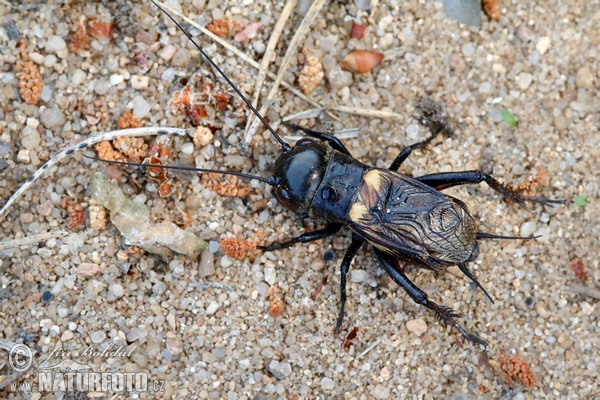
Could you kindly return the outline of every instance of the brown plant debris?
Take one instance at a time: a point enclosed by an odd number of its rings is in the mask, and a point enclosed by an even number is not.
[[[228,35],[230,30],[230,26],[229,21],[221,19],[217,19],[207,25],[207,29],[216,35],[220,37],[224,37]]]
[[[106,209],[100,205],[94,202],[94,204],[91,204],[89,208],[90,224],[93,229],[97,231],[101,231],[105,229],[108,223],[108,213]]]
[[[268,314],[273,317],[277,317],[277,316],[281,315],[284,309],[284,303],[280,295],[279,289],[275,286],[270,286],[267,292],[267,297],[269,300],[268,310]]]
[[[127,161],[125,157],[119,152],[114,149],[110,142],[106,141],[105,142],[101,142],[95,145],[95,148],[98,154],[98,158],[102,160],[115,161],[123,162]]]
[[[588,273],[582,260],[578,259],[569,264],[569,269],[573,272],[576,277],[577,278],[581,280],[585,279],[587,277]]]
[[[103,22],[96,20],[92,20],[90,23],[90,35],[91,35],[97,38],[110,40],[112,38],[112,34],[114,26],[114,22]]]
[[[84,210],[82,206],[78,203],[67,198],[64,198],[61,203],[61,207],[67,210],[69,217],[68,225],[73,231],[83,222],[84,216]]]
[[[20,53],[20,59],[16,66],[16,74],[19,81],[19,88],[22,99],[29,104],[37,104],[39,100],[43,87],[43,81],[41,75],[37,66],[31,61],[27,52],[27,47],[24,41],[21,41],[19,45]]]
[[[113,140],[113,144],[116,150],[122,153],[126,157],[137,163],[141,162],[145,158],[147,154],[148,145],[144,141],[142,138],[130,137],[118,137]]]
[[[342,68],[357,73],[364,74],[368,73],[383,60],[384,56],[382,53],[366,50],[352,50],[344,59],[340,61]]]
[[[120,129],[135,128],[136,128],[140,127],[144,125],[144,122],[140,120],[130,111],[126,111],[126,112],[122,114],[119,116],[118,125]]]
[[[224,176],[223,174],[217,173],[206,173],[201,175],[201,179],[200,180],[203,185],[208,188],[223,196],[234,197],[243,197],[249,194],[252,189],[249,185],[242,184],[240,179],[238,177],[229,175]]]
[[[355,342],[357,340],[359,329],[358,327],[353,327],[352,329],[347,335],[343,341],[343,346],[344,350],[348,351],[350,348]]]
[[[515,354],[508,355],[502,354],[498,354],[493,358],[488,360],[488,364],[493,367],[507,384],[513,385],[515,381],[520,382],[524,387],[532,388],[536,386],[536,381],[534,376],[528,363],[519,356]]]
[[[359,40],[363,38],[365,32],[366,26],[355,22],[353,22],[352,25],[350,33],[350,39],[355,39]]]
[[[323,67],[319,59],[314,55],[310,51],[307,47],[303,47],[303,52],[305,59],[305,64],[300,73],[298,80],[299,85],[304,94],[309,95],[323,80],[324,76]]]
[[[214,136],[210,128],[202,126],[198,126],[195,130],[193,136],[193,142],[196,147],[204,147],[208,145],[208,144],[212,142]]]
[[[539,189],[548,185],[549,181],[548,173],[546,169],[543,165],[538,166],[538,167],[535,175],[529,174],[522,180],[513,186],[513,190],[517,191],[520,195],[527,196],[535,196]]]
[[[258,252],[258,246],[262,245],[263,241],[263,233],[259,232],[254,240],[248,240],[233,238],[220,238],[220,246],[223,253],[232,258],[239,260],[244,260],[247,256],[249,260],[252,263]]]
[[[86,48],[89,43],[90,39],[87,32],[86,24],[86,20],[85,16],[81,16],[78,20],[75,25],[75,31],[68,46],[69,51],[75,54],[77,54],[81,51]]]
[[[499,20],[501,15],[500,11],[499,0],[482,0],[482,8],[484,12],[490,20]]]

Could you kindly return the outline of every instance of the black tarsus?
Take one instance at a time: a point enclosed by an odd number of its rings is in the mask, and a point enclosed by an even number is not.
[[[437,304],[429,299],[426,293],[409,280],[407,276],[399,269],[394,266],[394,258],[375,247],[374,251],[380,263],[392,279],[405,290],[408,295],[418,304],[423,306],[435,312],[438,319],[445,325],[451,325],[463,335],[468,340],[482,345],[487,347],[487,343],[478,337],[467,332],[461,325],[456,322],[456,318],[460,318],[460,314],[456,313],[452,308]]]
[[[260,114],[256,109],[222,70],[216,64],[200,46],[195,42],[190,33],[185,30],[176,20],[159,5],[155,1],[151,0],[153,4],[171,20],[187,37],[209,63],[230,86],[260,121],[270,132],[275,139],[281,144],[281,151],[285,153],[291,150],[291,146],[284,141]]]

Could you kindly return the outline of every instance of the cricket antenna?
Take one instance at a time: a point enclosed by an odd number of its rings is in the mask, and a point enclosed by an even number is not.
[[[272,186],[276,184],[276,177],[263,178],[265,177],[239,172],[213,169],[189,167],[157,164],[128,162],[111,160],[101,159],[101,158],[84,155],[87,158],[103,162],[110,164],[130,166],[146,168],[159,168],[163,169],[185,171],[205,173],[217,173],[225,175],[231,175],[249,179],[258,180]]]
[[[169,18],[187,37],[199,51],[202,55],[217,72],[224,79],[262,123],[270,132],[273,136],[281,145],[281,151],[285,153],[290,151],[291,147],[282,139],[249,101],[240,91],[234,83],[229,78],[214,62],[203,49],[199,46],[188,32],[165,10],[158,4],[154,0],[150,0],[153,4]]]

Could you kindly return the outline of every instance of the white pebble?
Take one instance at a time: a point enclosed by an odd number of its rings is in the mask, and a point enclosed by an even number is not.
[[[335,382],[331,379],[327,377],[324,377],[321,381],[321,389],[324,390],[333,390],[335,387]]]
[[[215,241],[209,241],[208,248],[211,253],[215,253],[220,249],[220,245],[219,242]]]
[[[171,45],[166,45],[166,46],[159,50],[158,55],[162,60],[168,61],[172,59],[175,54],[177,49],[175,46]]]
[[[527,73],[521,73],[517,76],[516,81],[517,84],[521,90],[526,90],[531,84],[533,80],[533,76],[531,74]]]
[[[95,81],[94,86],[94,92],[99,95],[103,95],[107,93],[109,89],[109,84],[106,80],[102,79],[100,79]]]
[[[479,87],[479,92],[485,94],[489,93],[491,90],[492,85],[488,82],[482,82]]]
[[[188,155],[192,154],[194,150],[194,146],[192,142],[185,142],[181,147],[181,153]]]
[[[464,56],[468,57],[472,56],[475,52],[475,47],[473,43],[469,42],[464,45],[463,45],[461,50]]]
[[[65,49],[67,45],[63,38],[59,36],[53,35],[48,38],[46,42],[45,47],[46,52],[58,52]]]
[[[92,342],[96,344],[101,343],[106,340],[106,333],[102,331],[94,331],[90,336]]]
[[[150,105],[143,97],[139,96],[135,96],[133,100],[133,113],[138,119],[142,119],[146,117],[149,113],[151,109]]]
[[[52,100],[53,92],[53,86],[48,85],[44,85],[42,89],[42,91],[40,95],[40,99],[45,102],[48,102]]]
[[[112,74],[111,76],[110,74],[109,80],[110,84],[114,86],[119,84],[123,82],[124,80],[124,79],[123,75],[117,74]]]
[[[31,150],[40,145],[41,139],[40,135],[36,129],[32,129],[29,127],[25,127],[22,131],[22,137],[21,141],[24,148]]]
[[[148,88],[149,84],[149,78],[148,76],[138,75],[132,75],[131,78],[131,84],[133,89],[138,90],[144,90]]]
[[[80,69],[76,69],[72,72],[71,81],[75,86],[80,85],[84,83],[86,79],[86,73]]]
[[[165,81],[170,81],[174,79],[175,75],[175,70],[172,68],[169,68],[165,69],[161,76],[161,79]]]
[[[515,276],[519,279],[523,279],[524,278],[526,274],[523,270],[518,269],[513,272],[515,272]]]
[[[114,283],[109,286],[109,289],[113,295],[117,298],[119,298],[123,296],[124,295],[124,291],[123,286],[117,283]]]
[[[264,272],[264,281],[270,285],[274,285],[276,281],[276,273],[275,268],[271,267],[265,267]]]
[[[524,237],[531,236],[536,229],[536,223],[532,221],[527,221],[522,224],[520,228],[520,235]]]
[[[206,314],[209,315],[213,315],[219,308],[219,304],[215,301],[211,301],[206,309]]]
[[[65,117],[63,113],[60,109],[56,108],[48,108],[42,112],[40,116],[40,121],[45,127],[49,129],[56,128],[62,126],[65,122]]]
[[[144,337],[147,336],[147,330],[142,328],[136,327],[132,327],[127,333],[126,337],[128,342],[132,342]]]
[[[417,318],[407,321],[406,326],[407,330],[417,336],[420,336],[427,331],[427,325],[425,321],[421,318]]]
[[[539,39],[535,46],[537,51],[542,55],[546,53],[549,49],[551,44],[551,41],[549,37],[544,36]]]
[[[48,68],[52,68],[56,63],[57,61],[57,57],[53,54],[48,54],[44,59],[44,66]]]

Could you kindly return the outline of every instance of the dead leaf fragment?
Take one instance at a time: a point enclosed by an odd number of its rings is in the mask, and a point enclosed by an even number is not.
[[[323,67],[318,57],[312,54],[309,49],[305,47],[303,51],[306,61],[298,79],[299,85],[304,94],[309,95],[322,81],[324,77]]]
[[[368,73],[383,60],[384,56],[382,53],[366,50],[354,50],[344,58],[340,63],[343,69],[362,74]]]
[[[41,95],[43,87],[43,81],[41,75],[37,66],[31,61],[27,52],[25,41],[21,41],[19,45],[20,51],[20,59],[15,68],[17,77],[19,80],[19,88],[22,99],[29,104],[37,104]]]
[[[484,12],[488,17],[491,20],[499,20],[501,15],[500,11],[499,0],[482,0],[482,7]]]

